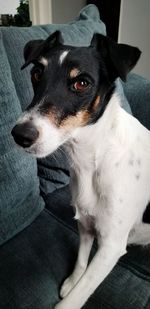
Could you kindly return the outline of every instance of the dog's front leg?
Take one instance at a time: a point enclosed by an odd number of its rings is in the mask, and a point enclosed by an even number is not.
[[[79,221],[78,226],[78,227],[80,238],[80,242],[77,260],[76,263],[73,273],[65,280],[61,288],[60,295],[63,298],[69,293],[79,280],[81,278],[87,267],[89,256],[93,242],[94,238],[94,236],[85,230]]]
[[[85,303],[91,295],[100,284],[110,272],[113,268],[117,262],[120,257],[126,252],[125,245],[124,247],[125,242],[121,243],[114,238],[105,239],[101,241],[101,245],[92,261],[85,272],[81,278],[75,286],[65,298],[59,303],[55,307],[55,309],[80,309]]]

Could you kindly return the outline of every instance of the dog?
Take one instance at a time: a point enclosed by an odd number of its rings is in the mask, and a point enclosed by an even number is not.
[[[136,65],[141,53],[138,48],[123,44],[118,44],[108,37],[95,33],[89,47],[82,47],[64,46],[61,34],[57,31],[45,40],[36,40],[28,42],[24,49],[25,62],[22,69],[32,63],[34,65],[31,71],[31,79],[34,91],[33,100],[23,115],[18,120],[12,131],[15,142],[29,153],[37,157],[44,157],[55,151],[59,146],[64,145],[70,158],[72,203],[76,212],[75,217],[78,221],[80,239],[79,250],[76,264],[73,272],[63,283],[60,293],[62,300],[56,305],[55,309],[80,309],[114,267],[121,256],[126,253],[127,244],[137,244],[146,245],[150,243],[150,225],[142,222],[143,214],[150,199],[150,133],[141,123],[122,108],[120,98],[116,90],[115,80],[119,77],[125,82],[128,72]],[[87,264],[95,235],[97,237],[98,249],[91,263]]]

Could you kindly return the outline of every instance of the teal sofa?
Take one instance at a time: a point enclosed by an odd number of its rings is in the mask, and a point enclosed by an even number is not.
[[[45,38],[57,29],[61,30],[65,43],[73,45],[89,45],[93,32],[106,33],[105,25],[100,20],[98,11],[95,6],[89,5],[82,10],[76,20],[67,25],[53,25],[35,26],[28,28],[20,28],[14,27],[6,28],[0,27],[0,309],[52,309],[59,300],[59,293],[60,285],[72,270],[76,259],[78,247],[78,234],[73,212],[70,203],[71,198],[69,188],[69,166],[63,149],[58,150],[54,155],[37,161],[16,146],[10,132],[16,121],[31,101],[33,93],[30,80],[29,68],[23,71],[19,70],[23,62],[23,48],[26,42],[32,39]],[[117,265],[88,301],[84,308],[89,309],[150,309],[150,247],[132,247],[128,248],[128,253],[120,259]],[[122,85],[120,81],[117,81],[124,108],[135,115],[146,127],[150,129],[150,81],[134,74],[130,74],[127,83]],[[146,222],[150,222],[149,208],[143,217]],[[96,248],[96,243],[94,243],[91,258]],[[70,304],[70,309],[73,309],[73,304]],[[125,91],[127,98],[123,95]]]

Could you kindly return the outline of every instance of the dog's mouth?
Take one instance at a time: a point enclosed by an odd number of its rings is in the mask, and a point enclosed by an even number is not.
[[[40,157],[44,157],[48,155],[54,151],[60,146],[63,141],[63,140],[59,131],[56,126],[55,126],[49,121],[44,117],[36,113],[32,114],[32,116],[30,112],[26,112],[18,121],[14,128],[13,128],[11,133],[17,145],[18,145],[23,148],[26,152],[33,155],[33,156]]]

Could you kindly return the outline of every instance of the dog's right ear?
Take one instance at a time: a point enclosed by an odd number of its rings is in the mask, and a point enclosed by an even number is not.
[[[91,42],[91,47],[93,47],[97,49],[103,59],[104,59],[108,74],[111,80],[113,81],[118,77],[119,77],[124,81],[126,81],[126,77],[129,72],[133,69],[137,62],[140,56],[141,52],[137,47],[135,47],[125,44],[119,44],[114,41],[110,38],[106,36],[104,36],[100,34],[95,34]]]
[[[34,40],[30,41],[25,45],[24,50],[24,56],[25,62],[23,66],[22,65],[21,70],[28,66],[36,56],[37,50],[39,54],[39,51],[44,41],[45,40]]]

